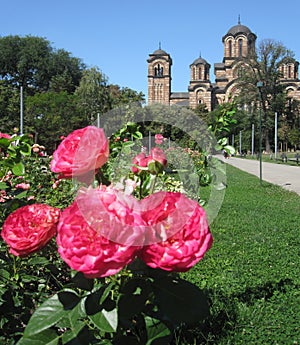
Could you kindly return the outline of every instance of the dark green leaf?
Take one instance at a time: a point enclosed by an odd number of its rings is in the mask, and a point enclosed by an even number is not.
[[[59,337],[55,331],[47,329],[39,333],[35,334],[31,336],[25,336],[18,341],[17,345],[57,345],[60,337]]]
[[[59,300],[62,304],[65,310],[70,310],[74,308],[80,301],[80,297],[72,290],[66,290],[58,293],[58,298]]]
[[[146,345],[156,344],[168,344],[170,340],[171,331],[170,330],[166,325],[159,320],[153,318],[148,316],[145,317],[145,318],[147,334],[148,338]],[[155,340],[159,340],[160,342],[155,341]]]
[[[76,285],[78,287],[81,289],[88,291],[91,291],[93,288],[94,284],[94,281],[95,280],[86,278],[82,272],[77,272],[73,278],[72,279],[72,280]]]
[[[78,345],[80,344],[85,345],[79,341],[77,337],[80,332],[84,327],[86,325],[84,321],[78,321],[74,323],[73,323],[71,328],[66,331],[63,335],[62,340],[63,344],[66,344],[73,339],[76,339]]]
[[[28,324],[23,335],[27,338],[39,333],[49,328],[57,323],[61,318],[65,316],[66,312],[63,305],[60,301],[57,294],[56,294],[50,298],[43,303],[34,313],[30,319]]]
[[[102,331],[107,332],[115,332],[117,328],[118,324],[118,316],[117,309],[114,309],[110,311],[102,310],[103,311],[96,313],[98,314],[90,315],[89,317],[90,319],[95,325],[97,327]]]
[[[155,297],[158,307],[158,315],[160,319],[170,322],[174,325],[182,323],[193,323],[205,319],[209,314],[209,309],[207,299],[203,292],[198,287],[187,281],[180,279],[174,279],[171,277],[166,277],[155,281],[153,286],[154,288]]]

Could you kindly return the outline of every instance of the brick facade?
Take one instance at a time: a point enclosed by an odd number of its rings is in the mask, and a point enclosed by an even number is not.
[[[172,60],[170,55],[159,47],[159,49],[150,54],[148,60],[148,104],[159,103],[167,105],[172,105],[176,104],[186,106],[193,108],[200,104],[204,104],[209,111],[213,110],[217,105],[227,101],[237,93],[234,82],[237,78],[238,68],[241,62],[241,57],[246,57],[251,53],[255,52],[255,45],[257,37],[247,26],[243,25],[239,21],[237,25],[231,27],[222,39],[224,47],[224,56],[222,62],[214,64],[214,69],[215,81],[213,84],[210,79],[210,65],[206,60],[201,57],[197,58],[190,66],[190,81],[186,92],[171,92],[171,72]],[[283,75],[282,82],[285,86],[289,96],[300,101],[300,84],[298,72],[298,67],[299,63],[292,58],[282,63],[281,70]]]

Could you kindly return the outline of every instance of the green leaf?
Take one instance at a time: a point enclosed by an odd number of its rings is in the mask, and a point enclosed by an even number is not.
[[[25,143],[23,143],[20,147],[20,151],[23,155],[27,156],[31,155],[31,146],[29,144]]]
[[[22,199],[22,198],[26,197],[27,194],[27,190],[26,190],[24,191],[23,191],[15,195],[15,199]]]
[[[25,168],[22,162],[18,162],[20,163],[15,164],[13,168],[12,169],[13,174],[17,176],[19,176],[24,175],[25,171]]]
[[[89,315],[90,320],[94,323],[96,327],[105,332],[116,332],[116,331],[118,324],[118,315],[116,307],[114,310],[108,311],[104,310],[104,309],[96,314],[92,315]]]
[[[0,182],[0,189],[2,190],[4,190],[9,187],[8,186],[5,182]]]
[[[18,342],[17,345],[57,345],[59,340],[60,336],[58,336],[56,332],[52,330],[45,330],[41,332],[29,337],[24,335]]]
[[[84,325],[86,325],[84,321],[78,321],[74,323],[71,328],[66,331],[63,335],[62,340],[63,344],[66,344],[73,339],[76,339],[81,330],[86,326]],[[78,344],[82,344],[83,343],[77,342]]]
[[[23,335],[27,338],[39,333],[49,328],[57,323],[61,319],[65,316],[67,312],[64,308],[63,304],[59,300],[58,294],[56,294],[50,298],[43,303],[34,313],[30,319],[28,324]]]
[[[88,291],[91,291],[93,288],[94,284],[94,281],[95,280],[86,278],[82,272],[77,272],[73,278],[72,279],[72,280],[76,285],[78,287],[81,289]]]
[[[232,154],[231,155],[235,153],[235,148],[234,147],[230,145],[226,145],[224,148],[224,149],[228,154]]]
[[[171,332],[169,328],[162,322],[161,321],[148,316],[146,316],[145,320],[148,339],[146,345],[148,345],[154,344],[155,339],[160,341],[156,341],[155,344],[168,344],[171,339]]]

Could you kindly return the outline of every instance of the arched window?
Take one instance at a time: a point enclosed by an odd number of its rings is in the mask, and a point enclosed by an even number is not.
[[[229,51],[229,57],[232,57],[232,43],[231,39],[228,43]]]
[[[244,40],[240,39],[238,41],[238,56],[241,57],[242,57],[242,52],[244,51],[242,49],[243,45],[243,41]]]
[[[288,68],[288,79],[291,79],[292,77],[291,69],[291,65],[289,65]]]
[[[160,64],[158,64],[154,69],[154,73],[156,77],[162,77],[163,75],[163,66],[162,68]]]
[[[202,69],[203,68],[199,67],[198,72],[198,79],[201,80],[202,78]]]

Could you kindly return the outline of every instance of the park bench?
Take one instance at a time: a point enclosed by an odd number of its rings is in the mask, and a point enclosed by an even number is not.
[[[300,154],[298,153],[296,153],[294,158],[286,157],[288,156],[284,153],[282,153],[280,157],[281,158],[276,158],[276,160],[279,160],[285,163],[289,162],[287,161],[296,162],[298,166],[300,162]]]

